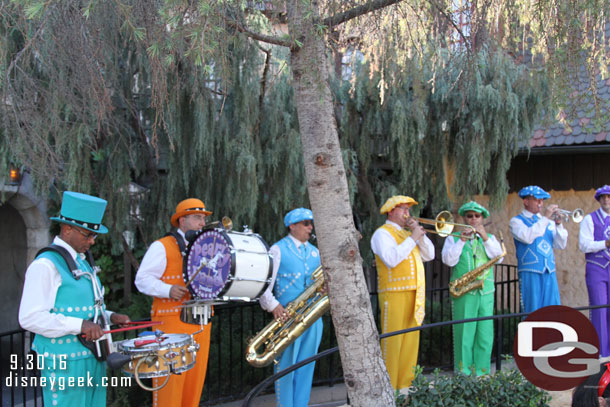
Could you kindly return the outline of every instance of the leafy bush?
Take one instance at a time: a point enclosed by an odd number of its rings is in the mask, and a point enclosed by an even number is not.
[[[459,373],[452,375],[443,374],[437,369],[430,378],[423,375],[423,370],[419,365],[408,397],[397,393],[396,402],[396,407],[459,407],[507,406],[516,407],[548,407],[551,398],[549,394],[533,385],[524,378],[518,370],[514,369],[502,370],[491,376],[469,376]]]

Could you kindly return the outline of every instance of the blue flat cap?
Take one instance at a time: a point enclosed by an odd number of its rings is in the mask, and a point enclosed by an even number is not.
[[[296,208],[285,215],[284,219],[284,223],[286,227],[293,224],[300,222],[304,220],[313,220],[313,215],[312,211],[306,208]]]
[[[521,189],[517,195],[521,198],[525,198],[528,196],[532,196],[537,199],[543,199],[543,200],[551,198],[550,194],[538,186],[534,185],[530,185]]]

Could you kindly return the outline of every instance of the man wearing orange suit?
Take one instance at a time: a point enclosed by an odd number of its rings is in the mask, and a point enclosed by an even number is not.
[[[378,277],[378,296],[381,309],[381,324],[383,333],[414,327],[422,324],[425,311],[425,278],[423,262],[434,259],[434,246],[425,234],[425,230],[409,215],[410,207],[418,203],[410,197],[400,195],[389,198],[380,210],[380,214],[387,214],[387,221],[375,231],[370,242],[375,255]],[[414,377],[414,368],[417,363],[419,340],[419,331],[392,337],[382,340],[382,352],[393,387],[397,390],[409,387]]]
[[[180,202],[171,218],[171,223],[177,230],[152,243],[145,255],[138,270],[135,280],[136,286],[140,292],[154,297],[151,312],[151,320],[163,322],[160,329],[167,333],[193,334],[201,329],[201,325],[182,322],[180,318],[181,305],[191,297],[183,279],[183,254],[187,245],[185,234],[191,230],[199,230],[205,226],[205,218],[212,213],[206,210],[204,203],[198,199],[190,198]],[[158,407],[191,407],[199,405],[206,373],[210,340],[211,323],[209,323],[193,338],[201,346],[196,356],[196,363],[193,368],[179,375],[171,375],[168,384],[153,394],[153,406]],[[154,387],[158,386],[165,378],[154,379]]]

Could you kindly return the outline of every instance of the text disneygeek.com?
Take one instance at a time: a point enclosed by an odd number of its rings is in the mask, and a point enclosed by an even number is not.
[[[93,378],[88,372],[86,377],[47,377],[25,376],[20,376],[16,373],[10,373],[5,379],[5,385],[8,387],[48,387],[61,391],[66,388],[73,387],[131,387],[131,377],[118,377],[114,376],[101,378],[101,383],[94,383]]]

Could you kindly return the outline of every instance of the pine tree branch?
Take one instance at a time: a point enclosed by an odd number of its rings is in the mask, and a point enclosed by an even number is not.
[[[270,36],[251,31],[246,27],[237,21],[233,19],[225,18],[225,20],[228,24],[236,29],[240,32],[245,34],[249,37],[258,41],[290,48],[291,46],[291,42],[282,39],[274,36]]]
[[[329,27],[333,27],[355,18],[359,17],[370,12],[376,11],[403,1],[404,0],[374,0],[362,5],[358,6],[341,13],[325,19],[323,20],[323,24]]]

